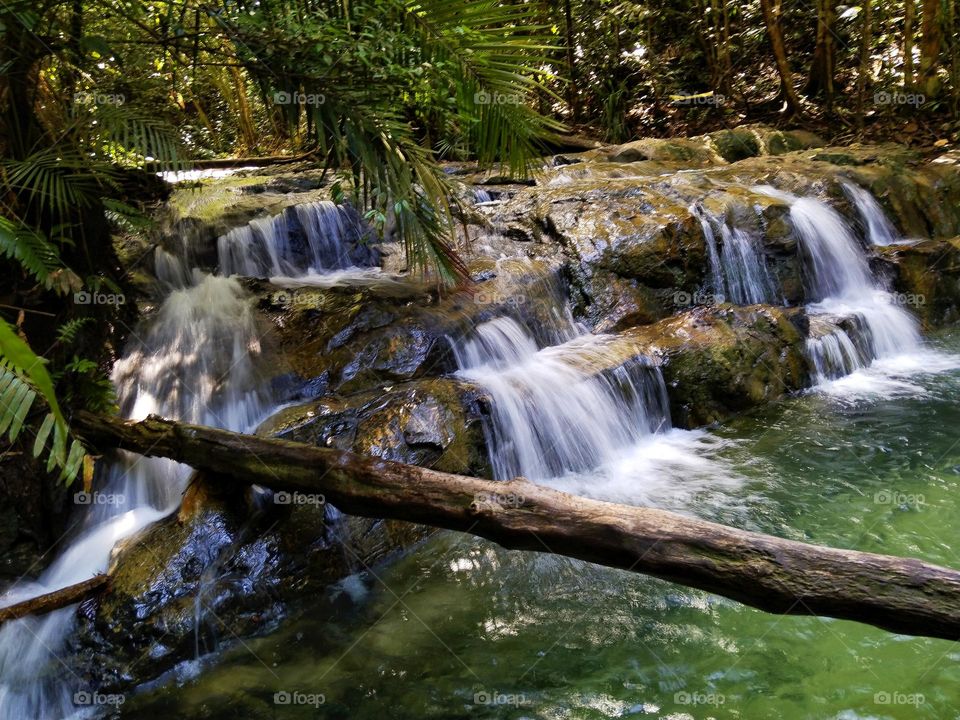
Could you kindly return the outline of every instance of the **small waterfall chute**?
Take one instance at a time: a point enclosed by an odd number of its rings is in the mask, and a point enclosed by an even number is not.
[[[804,261],[808,297],[813,301],[807,307],[812,321],[821,328],[806,344],[817,380],[822,388],[843,379],[854,377],[833,388],[841,393],[849,391],[853,394],[913,391],[917,386],[891,378],[918,372],[936,372],[955,365],[953,360],[924,348],[918,322],[898,301],[898,296],[888,291],[871,270],[866,251],[845,219],[826,202],[812,197],[798,197],[770,188],[758,189],[790,202],[790,221],[797,235]]]
[[[488,437],[496,478],[505,479],[520,475],[532,480],[545,480],[570,472],[584,472],[614,459],[622,448],[632,445],[659,428],[669,428],[665,387],[659,372],[651,363],[637,359],[603,372],[592,369],[605,364],[604,349],[594,336],[582,335],[560,345],[539,348],[531,335],[512,317],[500,317],[478,325],[473,338],[455,349],[462,377],[483,386],[492,396],[493,419]]]
[[[284,277],[291,278],[356,268],[369,268],[379,263],[379,254],[371,245],[371,231],[353,206],[336,204],[330,201],[318,201],[294,206],[275,216],[254,219],[245,225],[234,228],[218,239],[218,255],[221,274],[254,277]]]
[[[620,502],[660,505],[680,509],[689,507],[694,497],[704,506],[710,505],[723,487],[739,483],[737,474],[715,456],[724,443],[704,431],[672,430],[666,386],[658,364],[614,335],[592,335],[576,325],[562,296],[550,282],[541,284],[536,302],[548,308],[534,317],[504,314],[479,324],[464,338],[452,343],[461,378],[483,387],[490,400],[490,414],[483,426],[494,477],[501,480],[519,476],[572,493]]]
[[[842,182],[842,188],[855,207],[865,228],[868,241],[874,246],[883,246],[901,244],[908,242],[901,237],[872,194],[865,189],[851,182]]]
[[[730,302],[741,305],[776,302],[775,283],[767,266],[760,244],[759,235],[743,228],[731,226],[724,218],[711,216],[703,207],[697,204],[690,209],[700,222],[707,250],[710,272],[709,286],[715,303]],[[717,228],[720,234],[718,242]]]

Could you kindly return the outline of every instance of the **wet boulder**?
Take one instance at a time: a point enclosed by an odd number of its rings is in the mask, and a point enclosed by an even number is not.
[[[724,305],[696,308],[650,325],[636,328],[624,334],[624,339],[637,344],[659,360],[666,385],[674,424],[680,427],[695,427],[716,422],[808,386],[811,375],[804,347],[807,329],[806,318],[802,310],[759,305],[744,307]]]
[[[321,494],[311,495],[240,491],[226,478],[198,477],[188,490],[179,513],[144,530],[116,548],[109,590],[91,606],[81,606],[77,632],[71,640],[71,665],[77,667],[96,690],[104,692],[125,689],[162,675],[179,663],[242,639],[269,632],[298,601],[324,591],[329,585],[427,536],[422,526],[344,516],[327,507]]]
[[[489,474],[481,424],[485,401],[482,389],[453,378],[429,378],[356,393],[346,397],[328,396],[283,409],[261,427],[260,432],[281,438],[314,445],[352,451],[364,455],[424,466],[451,473],[485,476]]]
[[[919,317],[926,328],[934,328],[960,321],[960,237],[943,240],[929,240],[906,244],[885,246],[876,250],[884,262],[890,266],[895,299]]]
[[[196,476],[178,513],[148,528],[116,549],[110,588],[85,615],[72,642],[73,663],[82,668],[98,691],[123,689],[156,677],[183,661],[241,639],[269,632],[292,608],[353,573],[361,571],[425,538],[432,530],[412,523],[346,516],[327,504],[322,494],[284,493],[237,488],[230,478]],[[436,378],[339,397],[329,396],[283,409],[264,423],[259,433],[462,474],[489,475],[481,424],[485,398],[477,388],[454,379]]]

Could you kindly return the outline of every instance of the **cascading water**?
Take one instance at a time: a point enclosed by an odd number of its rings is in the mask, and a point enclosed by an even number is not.
[[[260,350],[253,312],[240,284],[234,279],[205,275],[193,270],[190,285],[171,291],[142,338],[136,338],[124,358],[117,363],[112,375],[124,417],[141,419],[152,413],[179,420],[240,431],[252,431],[268,412],[256,366]],[[76,531],[61,555],[33,582],[20,582],[3,599],[3,605],[82,581],[106,570],[115,544],[178,508],[191,468],[167,460],[120,453],[116,460],[105,465]],[[0,718],[64,718],[84,709],[74,704],[74,692],[84,690],[83,678],[66,674],[59,656],[66,646],[74,621],[74,608],[67,608],[39,617],[31,617],[5,624],[0,631]],[[171,278],[185,279],[189,273],[174,269],[175,259],[169,259]]]
[[[800,198],[765,186],[759,189],[790,203],[790,221],[797,235],[804,261],[808,297],[813,301],[808,307],[812,333],[807,345],[819,386],[845,377],[844,383],[833,389],[875,392],[902,389],[912,390],[915,386],[891,378],[921,371],[935,371],[954,366],[954,360],[924,349],[917,321],[898,301],[898,296],[888,292],[871,270],[865,251],[842,216],[825,202],[811,197]]]
[[[906,243],[900,236],[876,200],[870,192],[850,182],[843,182],[842,186],[847,196],[854,205],[864,225],[869,242],[874,245],[882,246]]]
[[[812,338],[808,346],[816,368],[836,368],[830,375],[818,377],[820,381],[847,374],[866,366],[873,360],[912,352],[920,348],[921,338],[916,321],[905,309],[896,305],[894,296],[886,292],[870,270],[865,254],[843,218],[824,202],[811,198],[799,198],[791,205],[790,218],[799,238],[810,274],[808,283],[811,297],[817,301],[808,308],[811,312],[839,318],[857,317],[855,325],[862,333],[862,344],[866,352],[853,354],[856,344],[847,331],[838,327],[833,333],[838,336],[837,342],[826,342],[821,338]]]
[[[503,480],[519,476],[571,492],[611,500],[686,508],[692,495],[736,481],[733,473],[712,456],[720,443],[706,432],[672,430],[666,388],[659,367],[642,356],[612,349],[613,336],[592,335],[577,326],[555,292],[545,292],[539,301],[550,305],[553,328],[537,327],[536,333],[518,317],[501,316],[477,325],[467,339],[453,343],[461,377],[484,388],[491,399],[491,415],[484,428],[494,477]]]
[[[540,482],[568,472],[585,472],[613,459],[622,448],[633,445],[659,428],[669,428],[665,387],[658,369],[639,360],[599,373],[590,370],[603,362],[604,349],[589,335],[578,336],[565,343],[541,349],[516,319],[503,316],[477,326],[474,337],[455,351],[464,377],[481,385],[491,394],[493,415],[488,440],[496,478],[505,479],[520,475]]]
[[[254,277],[294,277],[375,265],[379,259],[377,251],[369,246],[369,230],[356,210],[347,205],[338,205],[328,200],[294,206],[275,216],[253,220],[246,225],[235,228],[218,239],[220,274]]]
[[[488,190],[484,188],[477,187],[473,189],[474,202],[477,204],[492,202],[493,198]]]
[[[730,226],[723,218],[711,217],[700,205],[695,205],[690,209],[700,220],[710,262],[710,288],[715,302],[727,301],[742,305],[775,302],[775,284],[770,274],[756,236],[744,229]],[[720,228],[719,248],[715,228]]]

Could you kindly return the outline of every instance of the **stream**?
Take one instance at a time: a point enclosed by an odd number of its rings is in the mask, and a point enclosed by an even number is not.
[[[544,554],[508,552],[471,536],[444,532],[399,561],[352,577],[270,636],[233,649],[213,664],[181,668],[183,687],[166,685],[123,707],[126,717],[273,717],[266,708],[276,692],[324,695],[321,708],[289,706],[275,717],[412,718],[609,718],[613,717],[841,719],[953,717],[960,709],[960,656],[954,642],[895,636],[857,623],[806,617],[777,617],[713,596],[649,578]],[[960,523],[960,447],[958,443],[960,372],[914,377],[890,397],[810,393],[715,429],[725,444],[718,457],[737,467],[742,483],[677,493],[665,503],[707,518],[806,542],[923,558],[939,564],[958,565],[960,559],[946,540]],[[960,334],[935,338],[947,350],[960,352]]]

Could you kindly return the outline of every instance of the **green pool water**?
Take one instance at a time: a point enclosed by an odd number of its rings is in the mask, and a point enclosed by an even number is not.
[[[406,556],[362,572],[292,616],[270,636],[234,644],[190,674],[131,698],[122,707],[123,716],[143,718],[620,718],[960,718],[960,644],[899,636],[852,622],[769,615],[711,595],[645,577],[544,554],[509,552],[470,536],[442,532]],[[818,544],[911,556],[960,569],[960,371],[911,378],[923,392],[857,401],[814,394],[794,398],[711,431],[727,442],[718,459],[734,467],[743,481],[687,511],[739,526]],[[938,339],[954,352],[960,350],[960,335]]]

